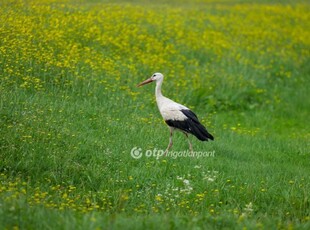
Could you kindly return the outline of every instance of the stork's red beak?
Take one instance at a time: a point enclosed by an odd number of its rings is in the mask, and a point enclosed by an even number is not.
[[[138,84],[137,87],[143,86],[143,85],[153,82],[153,79],[151,78],[148,79]]]

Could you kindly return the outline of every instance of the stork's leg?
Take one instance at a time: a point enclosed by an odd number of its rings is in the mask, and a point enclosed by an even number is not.
[[[172,147],[173,143],[172,136],[173,138],[173,133],[174,129],[172,127],[168,127],[170,128],[170,132],[169,143],[167,149],[165,150],[165,154],[166,156],[168,152],[171,147]]]
[[[193,150],[192,145],[189,138],[187,133],[184,132],[184,133],[187,138],[189,145],[190,152],[193,153]]]

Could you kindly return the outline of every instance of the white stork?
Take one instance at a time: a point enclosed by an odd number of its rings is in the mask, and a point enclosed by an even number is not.
[[[146,84],[156,81],[156,90],[155,88],[156,101],[160,112],[163,118],[170,129],[170,134],[169,143],[165,153],[167,153],[171,147],[172,147],[173,143],[172,139],[174,130],[179,130],[184,133],[188,140],[189,146],[191,152],[193,151],[191,142],[188,137],[188,133],[192,134],[202,141],[214,140],[214,138],[199,121],[195,113],[190,110],[190,109],[163,96],[161,92],[161,86],[164,78],[163,74],[159,73],[154,73],[150,78],[142,82],[137,85],[139,87]]]

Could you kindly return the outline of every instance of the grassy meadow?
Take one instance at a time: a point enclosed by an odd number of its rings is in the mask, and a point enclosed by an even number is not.
[[[287,1],[207,0],[154,1],[54,0],[0,0],[0,229],[310,229],[310,124],[309,120],[310,110],[309,90],[310,86],[310,5],[308,1]],[[137,88],[138,83],[151,76],[156,71],[165,74],[162,94],[192,109],[215,138],[215,142],[201,142],[191,136],[194,151],[215,152],[212,157],[147,157],[144,152],[165,149],[168,143],[169,132],[158,111],[154,93],[155,84]],[[187,141],[181,133],[175,133],[173,151],[188,151]],[[135,160],[131,155],[132,148],[141,149],[142,157]]]

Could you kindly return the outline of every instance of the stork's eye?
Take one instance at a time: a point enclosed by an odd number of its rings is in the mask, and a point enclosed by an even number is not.
[[[155,74],[152,76],[155,77],[157,75]]]

